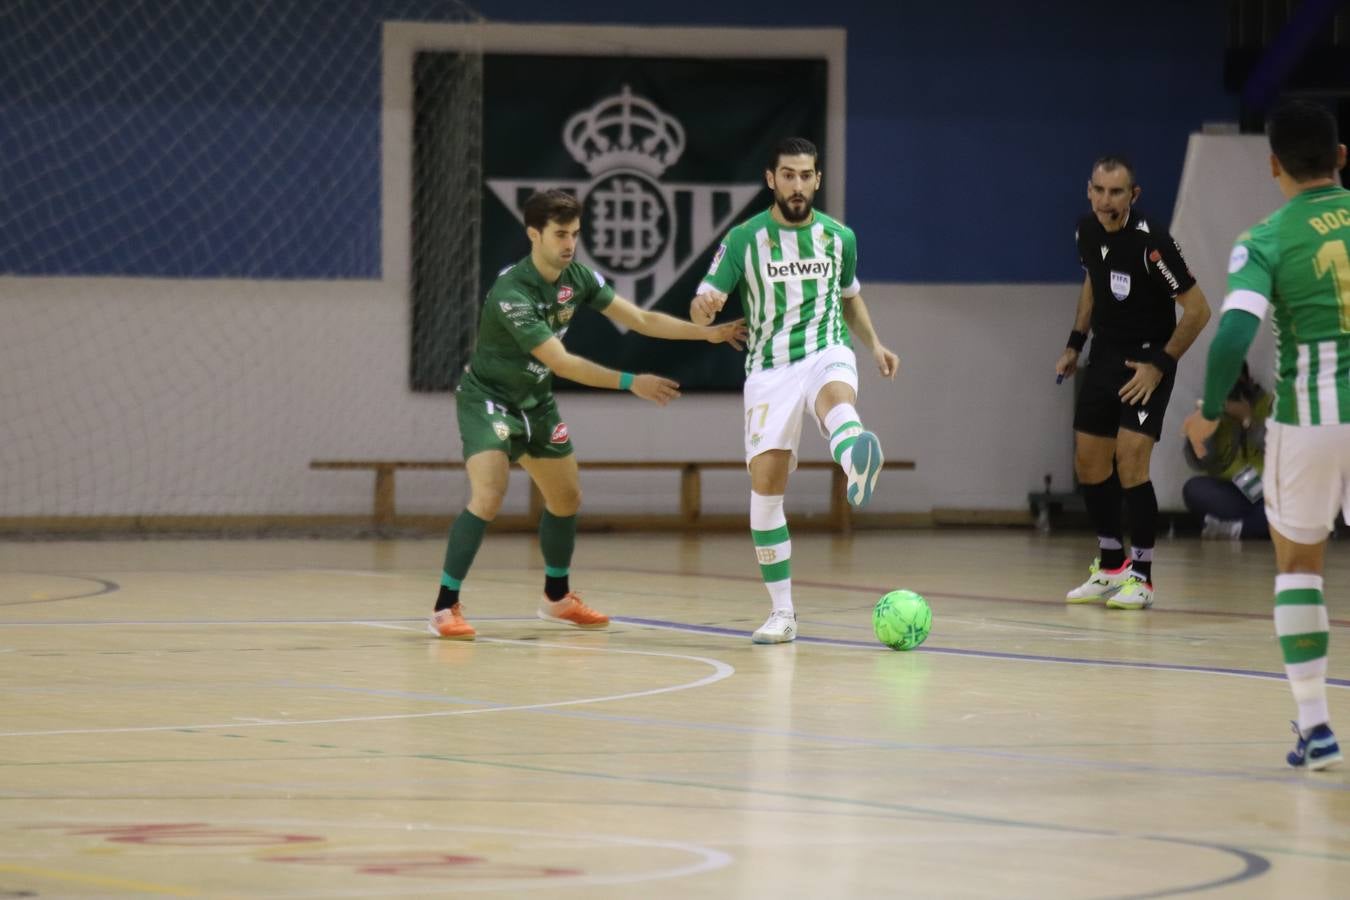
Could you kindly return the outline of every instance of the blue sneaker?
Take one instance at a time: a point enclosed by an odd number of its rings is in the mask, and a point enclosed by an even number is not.
[[[1296,723],[1291,723],[1298,738],[1296,746],[1286,757],[1288,764],[1293,767],[1305,767],[1311,770],[1321,770],[1335,765],[1341,762],[1343,758],[1335,735],[1327,724],[1320,724],[1311,729],[1307,736],[1303,735]]]
[[[855,508],[862,508],[870,501],[884,461],[879,441],[875,434],[864,430],[857,438],[851,448],[847,476],[847,499]]]

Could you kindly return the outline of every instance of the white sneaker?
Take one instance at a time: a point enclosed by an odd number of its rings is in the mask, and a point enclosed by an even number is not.
[[[1224,520],[1210,514],[1205,514],[1204,523],[1201,534],[1201,539],[1225,539],[1236,540],[1240,539],[1243,524],[1241,520]]]
[[[1153,605],[1154,593],[1152,585],[1136,574],[1132,573],[1124,585],[1115,593],[1105,601],[1108,608],[1134,610],[1147,609]]]
[[[1087,603],[1109,598],[1121,589],[1133,574],[1127,561],[1117,570],[1100,569],[1099,559],[1094,559],[1090,567],[1090,576],[1084,583],[1066,594],[1066,601],[1070,603]]]
[[[795,613],[787,610],[774,610],[763,625],[752,634],[752,642],[760,644],[767,644],[789,642],[795,639],[797,632]]]

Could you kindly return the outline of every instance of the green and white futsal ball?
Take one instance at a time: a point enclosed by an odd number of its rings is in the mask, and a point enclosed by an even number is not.
[[[931,609],[924,597],[910,590],[895,590],[881,597],[874,608],[873,617],[874,634],[880,642],[896,650],[911,650],[921,645],[930,633],[932,621]]]

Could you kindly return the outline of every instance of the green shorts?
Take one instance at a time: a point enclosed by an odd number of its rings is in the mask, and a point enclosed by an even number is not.
[[[465,460],[483,451],[496,450],[504,452],[513,463],[523,455],[539,458],[562,458],[574,453],[567,427],[561,418],[553,398],[527,411],[512,409],[476,391],[462,387],[457,393],[457,417]]]

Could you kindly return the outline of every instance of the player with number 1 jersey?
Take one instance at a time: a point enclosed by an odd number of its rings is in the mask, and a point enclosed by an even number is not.
[[[1266,128],[1271,150],[1270,171],[1288,202],[1264,221],[1238,237],[1230,255],[1228,289],[1219,326],[1209,353],[1202,407],[1185,421],[1185,434],[1199,458],[1206,456],[1205,441],[1215,433],[1225,400],[1262,320],[1269,314],[1276,332],[1277,354],[1274,408],[1266,439],[1264,503],[1277,563],[1274,619],[1288,679],[1297,707],[1295,748],[1285,756],[1289,765],[1317,771],[1339,763],[1343,756],[1331,727],[1327,696],[1329,616],[1322,591],[1327,538],[1339,512],[1350,508],[1350,193],[1341,186],[1337,173],[1346,165],[1347,149],[1339,142],[1337,120],[1329,110],[1309,100],[1284,100],[1269,116]]]
[[[1350,235],[1350,191],[1334,184],[1302,191],[1264,221],[1238,237],[1230,259],[1229,289],[1223,309],[1241,309],[1261,319],[1269,310],[1275,330],[1277,349],[1274,420],[1286,425],[1303,426],[1350,423],[1350,254],[1346,253]]]

